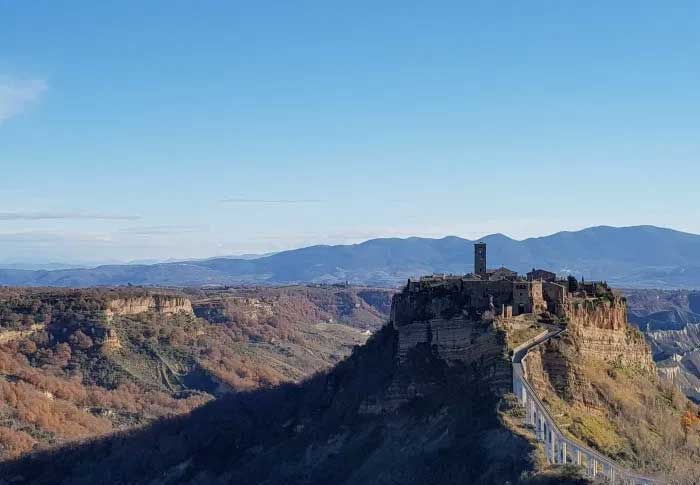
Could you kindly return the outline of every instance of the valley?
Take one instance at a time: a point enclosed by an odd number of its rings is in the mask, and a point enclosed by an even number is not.
[[[13,317],[6,326],[20,332],[23,325],[45,325],[4,344],[7,352],[18,351],[16,368],[3,371],[6,387],[17,383],[45,399],[84,411],[74,416],[73,434],[58,434],[52,405],[52,420],[33,420],[22,401],[7,400],[6,442],[14,445],[0,471],[18,483],[90,483],[98,477],[109,482],[188,483],[395,483],[397,477],[407,483],[452,483],[456,476],[470,483],[587,483],[580,468],[553,463],[527,417],[527,411],[513,393],[511,356],[515,348],[552,328],[564,330],[528,353],[526,377],[564,434],[640,475],[670,477],[683,484],[700,478],[700,412],[657,369],[643,334],[628,322],[626,301],[602,282],[533,281],[435,275],[411,282],[399,292],[341,285],[246,288],[57,290],[13,290],[16,316],[31,302],[37,318]],[[73,382],[86,396],[71,397],[39,379],[32,390],[26,387],[31,368],[51,383]],[[60,309],[46,318],[48,302]],[[72,441],[74,446],[55,446]]]
[[[597,297],[581,306],[573,300],[543,320],[527,313],[507,318],[480,315],[487,302],[457,296],[452,277],[425,279],[425,290],[404,289],[392,303],[395,290],[340,285],[305,285],[278,287],[143,288],[127,287],[82,289],[4,288],[0,290],[0,451],[4,471],[35,483],[53,483],[53,478],[28,474],[24,461],[49,459],[72,484],[97,472],[116,482],[130,480],[143,463],[154,464],[167,479],[155,482],[270,483],[287,480],[321,484],[334,479],[358,484],[371,475],[376,484],[400,475],[413,484],[431,474],[441,482],[464,472],[479,482],[551,483],[586,481],[576,470],[550,465],[511,392],[509,351],[555,325],[565,325],[566,332],[532,351],[528,357],[528,379],[565,434],[632,469],[675,477],[682,482],[700,477],[693,461],[700,451],[700,413],[674,386],[694,397],[694,369],[677,357],[669,359],[679,370],[669,373],[668,349],[685,349],[688,362],[698,347],[689,338],[696,301],[694,292],[626,290],[627,302],[590,284]],[[232,438],[238,448],[231,465],[216,461],[219,451]],[[143,462],[120,455],[130,449],[142,449]],[[376,464],[389,459],[396,461],[385,477]],[[352,456],[346,468],[331,464],[337,455]],[[148,452],[141,447],[150,439],[164,444]],[[97,450],[84,460],[82,442]],[[424,456],[425,465],[409,464],[413,456]],[[173,447],[182,450],[167,457],[160,452]],[[495,289],[509,286],[504,281],[487,283]],[[269,468],[268,459],[287,465]],[[454,437],[443,434],[449,429],[461,430]],[[77,460],[86,463],[75,470],[71,464]],[[302,449],[317,450],[302,458]],[[104,466],[115,467],[107,476]],[[405,455],[398,460],[397,446]]]
[[[700,220],[693,209],[700,206],[700,90],[700,2],[327,2],[4,1],[0,14],[0,485],[700,485]]]
[[[630,321],[642,330],[651,348],[660,374],[680,388],[688,397],[696,402],[700,402],[700,292],[685,290],[625,290],[630,308]]]
[[[13,458],[29,451],[94,437],[149,423],[157,419],[188,412],[214,398],[227,394],[273,386],[286,382],[297,382],[340,361],[384,323],[392,292],[367,288],[323,287],[296,287],[268,289],[172,290],[126,288],[74,290],[0,288],[0,458]]]

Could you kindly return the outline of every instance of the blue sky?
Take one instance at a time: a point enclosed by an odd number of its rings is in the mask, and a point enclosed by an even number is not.
[[[654,224],[700,233],[700,28],[700,3],[635,1],[469,2],[279,2],[26,2],[0,1],[0,261],[92,261],[182,258],[271,251],[317,243],[349,243],[380,236],[461,236],[473,238],[496,231],[520,238],[602,224],[619,225]]]

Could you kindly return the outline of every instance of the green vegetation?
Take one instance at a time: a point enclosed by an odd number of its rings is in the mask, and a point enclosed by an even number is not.
[[[503,323],[506,336],[506,341],[508,349],[513,349],[542,333],[546,329],[540,325],[533,319],[519,319],[513,318]]]
[[[605,362],[594,359],[582,360],[568,339],[560,339],[557,353],[548,357],[550,367],[556,365],[558,369],[566,369],[566,380],[561,376],[555,377],[545,386],[538,380],[538,391],[563,431],[629,467],[672,477],[682,483],[694,483],[700,476],[700,438],[697,427],[684,432],[683,417],[686,410],[694,407],[672,384],[659,381],[654,374],[624,365],[619,361]]]
[[[572,422],[568,429],[571,434],[577,437],[586,443],[591,444],[608,456],[617,456],[621,454],[625,441],[616,431],[616,430],[610,421],[603,417],[577,411],[572,413]]]

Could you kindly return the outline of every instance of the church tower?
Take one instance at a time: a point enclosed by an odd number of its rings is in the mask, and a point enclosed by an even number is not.
[[[481,276],[485,275],[487,270],[486,263],[486,245],[484,242],[474,243],[474,274]]]

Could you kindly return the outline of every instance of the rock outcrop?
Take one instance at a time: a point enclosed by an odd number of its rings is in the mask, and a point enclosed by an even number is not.
[[[568,335],[579,354],[585,359],[591,358],[614,363],[628,367],[634,367],[649,371],[655,370],[651,352],[642,335],[637,329],[627,323],[627,306],[624,298],[616,296],[611,298],[600,298],[580,300],[575,300],[568,303],[566,310],[566,317],[568,321]]]
[[[504,332],[491,316],[475,313],[474,308],[458,287],[425,288],[418,291],[405,290],[394,296],[390,322],[395,334],[395,342],[393,352],[397,370],[387,392],[380,401],[365,402],[362,410],[367,413],[377,413],[391,411],[414,398],[430,394],[435,386],[445,384],[421,380],[420,376],[430,374],[416,369],[428,365],[445,367],[445,373],[453,378],[473,378],[485,383],[494,395],[499,396],[511,390],[512,382],[512,369]]]
[[[567,329],[564,334],[531,351],[526,358],[526,367],[528,380],[538,393],[542,395],[553,392],[571,403],[576,403],[590,409],[597,408],[597,398],[586,378],[586,369],[597,362],[605,366],[612,365],[652,373],[656,370],[650,350],[641,333],[627,322],[626,301],[622,298],[616,296],[612,298],[579,299],[568,303],[566,310]]]
[[[163,314],[170,314],[185,313],[190,315],[194,315],[193,309],[190,300],[184,297],[171,295],[149,295],[136,297],[120,298],[109,301],[105,313],[107,319],[110,320],[115,316],[135,315],[148,312],[153,312]]]

